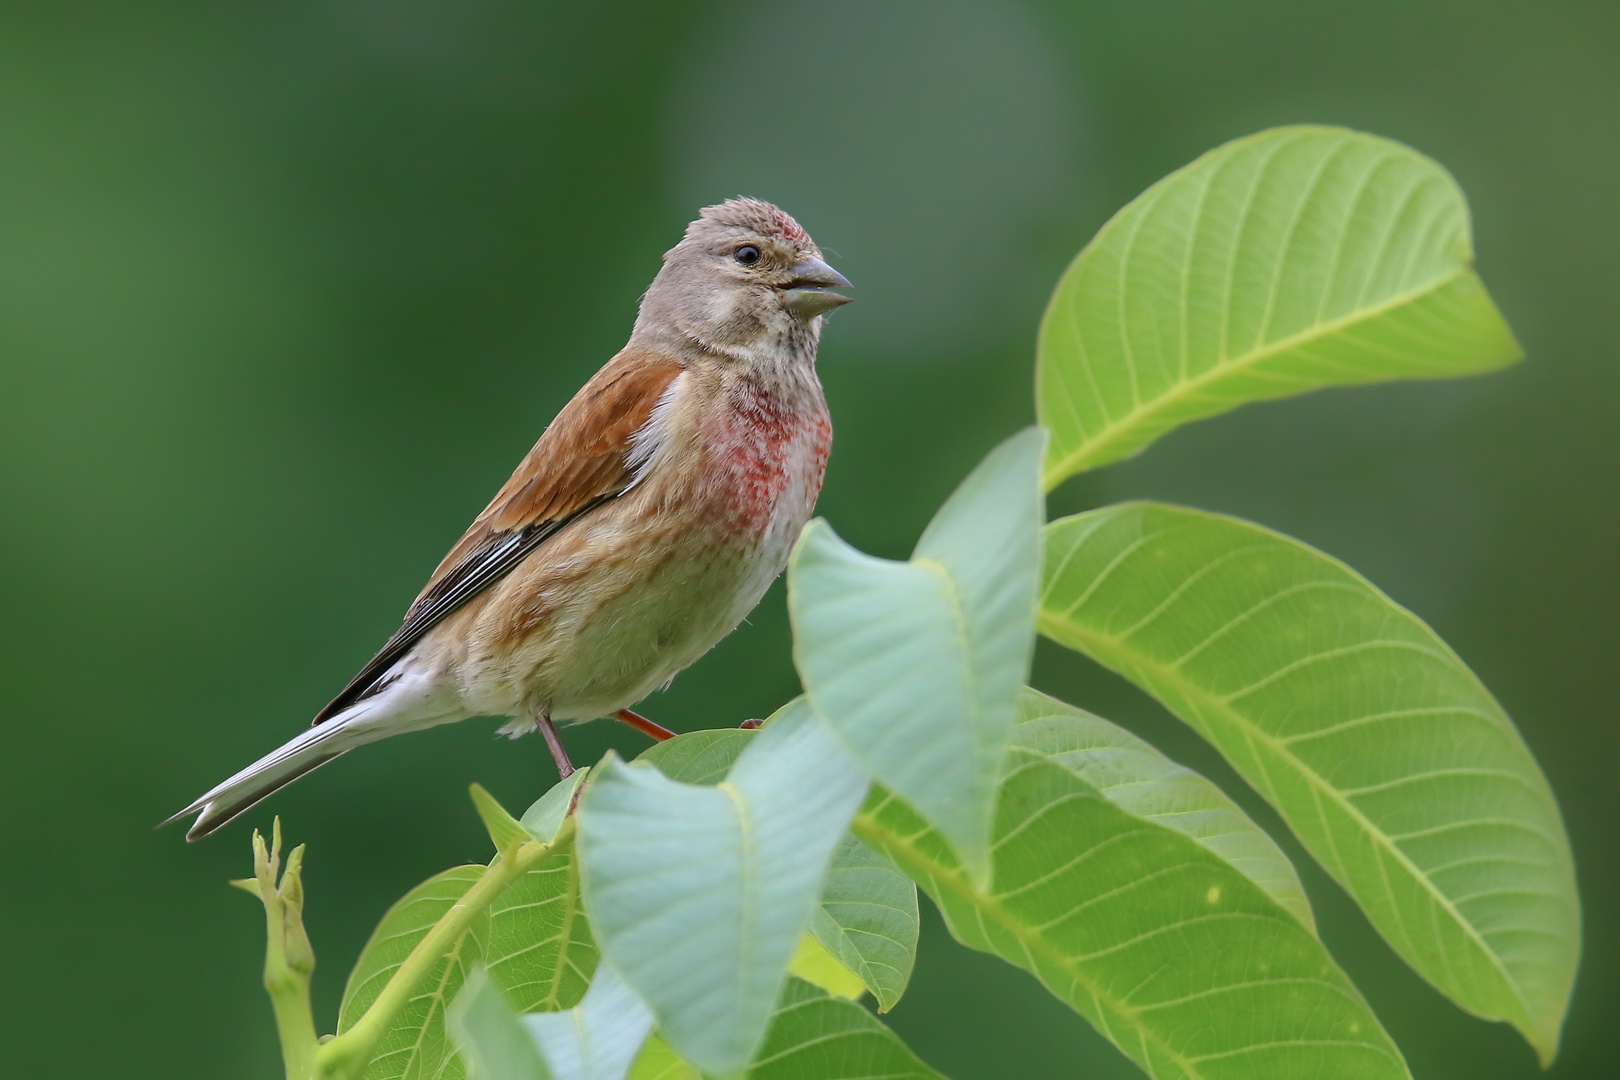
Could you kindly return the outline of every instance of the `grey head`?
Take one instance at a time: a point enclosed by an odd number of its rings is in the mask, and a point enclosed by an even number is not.
[[[703,209],[678,245],[665,254],[663,266],[644,296],[634,332],[644,338],[674,334],[720,353],[748,352],[751,346],[814,345],[819,335],[822,314],[852,299],[829,290],[851,283],[824,261],[814,241],[790,215],[770,203],[750,198],[736,198]]]

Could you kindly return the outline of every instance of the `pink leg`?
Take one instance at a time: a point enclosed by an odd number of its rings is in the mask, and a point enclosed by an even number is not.
[[[560,778],[565,779],[575,772],[554,726],[548,714],[542,712],[537,718],[537,724],[553,756],[558,769]]]
[[[628,726],[658,741],[665,741],[675,737],[676,733],[665,728],[629,709],[620,709],[616,715],[617,719]]]

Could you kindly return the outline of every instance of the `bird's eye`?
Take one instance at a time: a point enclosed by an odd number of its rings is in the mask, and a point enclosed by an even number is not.
[[[757,263],[761,257],[760,249],[756,246],[749,244],[738,247],[733,254],[736,261],[745,266],[751,266]]]

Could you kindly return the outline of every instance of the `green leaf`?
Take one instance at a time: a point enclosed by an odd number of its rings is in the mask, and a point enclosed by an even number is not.
[[[518,1012],[569,1009],[581,1000],[597,966],[598,950],[580,900],[579,867],[572,842],[559,843],[549,856],[518,879],[491,903],[483,930],[483,959],[492,977]]]
[[[873,778],[906,799],[937,825],[977,874],[986,873],[990,810],[1013,721],[1015,696],[1027,678],[1033,645],[1033,616],[1038,588],[1039,525],[1043,515],[1038,472],[1046,434],[1031,428],[998,446],[945,503],[921,538],[910,563],[868,557],[841,541],[824,521],[812,522],[801,536],[788,569],[789,606],[794,629],[795,659],[810,700]]]
[[[987,889],[976,884],[939,833],[903,801],[876,791],[854,823],[855,832],[897,861],[933,898],[957,940],[1029,970],[1153,1077],[1247,1080],[1254,1077],[1332,1076],[1341,1080],[1398,1080],[1409,1076],[1400,1055],[1366,1004],[1314,935],[1251,878],[1184,831],[1129,812],[1067,767],[1015,744],[998,794],[992,879]]]
[[[509,852],[531,838],[530,834],[481,784],[475,783],[470,786],[470,795],[492,841],[498,851]]]
[[[569,776],[558,781],[526,811],[521,821],[522,828],[535,839],[547,844],[553,841],[567,816],[577,792],[590,773],[590,766],[578,768]]]
[[[450,1008],[449,1025],[456,1046],[471,1063],[470,1074],[474,1080],[554,1080],[530,1034],[522,1025],[499,989],[482,969],[477,969],[467,981],[465,989],[455,999]]]
[[[1078,472],[1130,456],[1177,426],[1253,401],[1294,395],[1321,387],[1398,379],[1453,377],[1497,368],[1520,358],[1520,348],[1474,270],[1468,209],[1459,186],[1441,166],[1399,143],[1339,128],[1302,126],[1273,129],[1223,145],[1152,186],[1110,220],[1062,276],[1044,316],[1038,338],[1037,413],[1053,435],[1045,468],[1048,488]]]
[[[571,840],[566,838],[549,855],[500,894],[426,979],[423,987],[393,1022],[363,1075],[369,1080],[464,1077],[466,1071],[446,1039],[445,1006],[458,993],[473,966],[482,963],[514,1009],[567,1009],[581,1000],[597,961],[596,949],[578,899],[578,885]],[[350,976],[340,1010],[338,1033],[346,1031],[360,1019],[416,945],[484,873],[486,867],[473,865],[447,870],[416,887],[390,909],[377,927]]]
[[[802,980],[788,978],[757,1059],[746,1074],[747,1080],[941,1080],[941,1075],[921,1062],[892,1031],[857,1004],[830,995]],[[647,1040],[631,1071],[629,1080],[702,1080],[700,1073],[677,1055],[656,1033]]]
[[[919,925],[915,884],[888,859],[855,836],[845,834],[832,858],[807,932],[872,992],[882,1013],[896,1005],[909,980],[915,959]]]
[[[1470,670],[1428,627],[1341,563],[1294,540],[1232,518],[1156,504],[1125,504],[1065,519],[1049,525],[1041,629],[1136,682],[1216,746],[1275,808],[1404,959],[1465,1010],[1514,1024],[1549,1062],[1555,1050],[1579,955],[1580,917],[1569,844],[1551,791],[1511,721]]]
[[[483,956],[480,934],[468,933],[423,982],[423,992],[405,1006],[377,1048],[363,1075],[369,1080],[436,1077],[459,1078],[466,1074],[445,1039],[444,1011]],[[467,865],[444,871],[412,889],[386,913],[369,939],[348,979],[340,1008],[338,1033],[344,1033],[361,1018],[417,944],[485,872],[485,866]]]
[[[647,748],[635,760],[639,763],[655,765],[667,778],[691,784],[713,785],[723,779],[737,758],[757,735],[757,730],[731,729],[704,729],[681,734]],[[774,714],[781,715],[788,706]]]
[[[1315,927],[1310,904],[1293,865],[1275,842],[1212,782],[1163,756],[1158,750],[1116,724],[1028,688],[1020,699],[1020,719],[1014,742],[1068,768],[1128,813],[1186,834],[1217,854],[1271,895],[1274,900],[1314,933]]]
[[[834,852],[807,932],[845,968],[854,973],[878,1000],[880,1013],[892,1008],[905,989],[914,964],[919,926],[915,885],[891,861],[853,836],[845,835]],[[756,733],[732,728],[694,731],[655,745],[641,754],[636,761],[656,765],[667,777],[689,783],[710,785],[719,781]],[[802,697],[777,711],[769,722],[804,706]]]
[[[801,980],[790,978],[785,986],[765,1040],[746,1075],[751,1080],[942,1080],[939,1074],[920,1061],[893,1032],[857,1003],[833,997]]]
[[[867,988],[862,979],[810,934],[805,932],[800,937],[788,967],[790,974],[814,985],[834,996],[854,1001],[863,996]]]
[[[630,1071],[629,1080],[703,1080],[701,1074],[693,1067],[682,1059],[655,1033],[647,1039]]]
[[[646,765],[626,765],[610,754],[598,768],[578,810],[585,901],[604,953],[636,994],[653,1009],[662,1035],[683,1057],[707,1071],[729,1076],[744,1069],[763,1035],[795,945],[811,914],[828,861],[869,783],[823,722],[801,701],[754,735],[722,783],[711,787],[678,783]]]

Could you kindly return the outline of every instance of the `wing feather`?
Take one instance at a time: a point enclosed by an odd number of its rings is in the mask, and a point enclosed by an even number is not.
[[[527,556],[567,524],[627,490],[635,477],[630,460],[635,434],[646,424],[656,405],[684,368],[672,357],[642,349],[626,349],[601,369],[556,417],[497,494],[441,562],[406,615],[402,626],[342,691],[313,720],[318,725],[374,692],[389,669],[438,623],[513,570]]]

